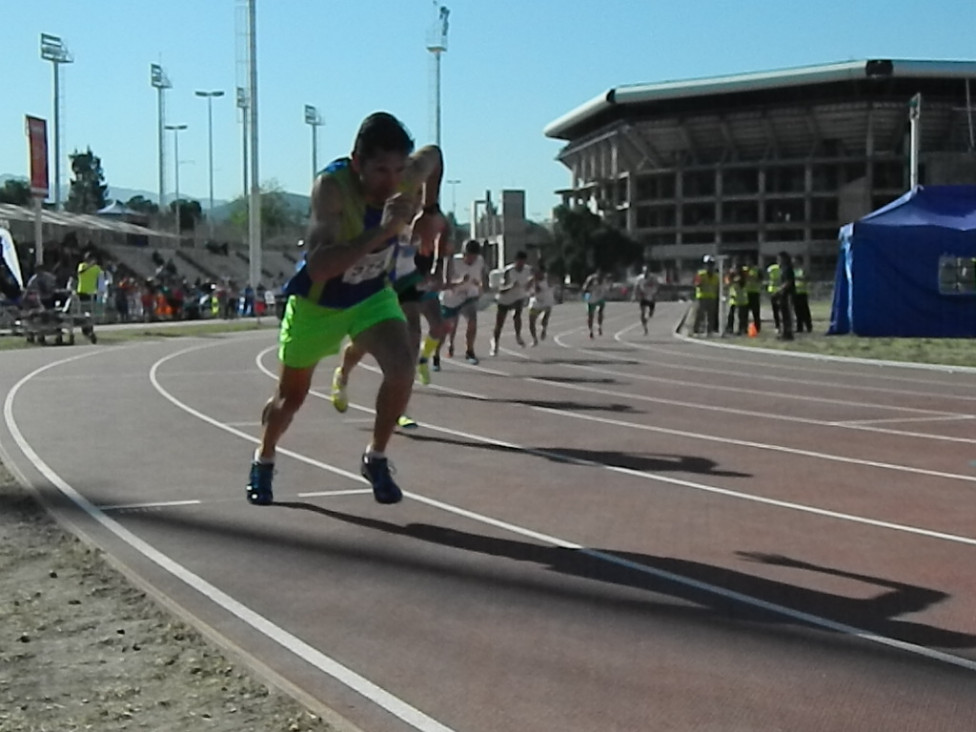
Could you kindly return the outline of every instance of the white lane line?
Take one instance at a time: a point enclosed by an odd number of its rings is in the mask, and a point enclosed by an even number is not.
[[[551,364],[566,369],[580,370],[612,376],[643,381],[727,392],[753,394],[763,397],[773,397],[790,400],[866,408],[926,414],[949,417],[968,417],[972,415],[944,411],[915,408],[869,402],[853,401],[849,399],[834,399],[822,397],[794,394],[787,392],[777,392],[713,384],[708,382],[688,381],[663,377],[649,376],[645,374],[616,371],[608,368],[566,363]],[[891,421],[906,421],[894,417]],[[608,359],[613,359],[613,356],[607,356]]]
[[[357,495],[371,494],[372,490],[368,488],[364,489],[332,490],[327,491],[305,492],[295,494],[300,498],[317,497],[331,497]]]
[[[892,381],[932,385],[931,380],[911,379],[880,374],[871,374],[825,369],[809,369],[793,366],[738,359],[705,358],[701,354],[668,350],[664,347],[639,344],[632,341],[624,341],[625,345],[654,354],[672,355],[699,362],[703,360],[727,362],[732,368],[714,368],[656,360],[643,360],[631,357],[624,359],[595,348],[570,345],[564,342],[566,337],[581,329],[575,328],[555,335],[553,339],[562,348],[600,356],[609,360],[624,361],[636,361],[640,364],[682,371],[705,373],[725,376],[734,375],[743,368],[776,368],[798,371],[813,371],[820,375],[833,375],[845,378],[859,378],[880,381]],[[875,386],[846,384],[835,381],[812,380],[758,373],[749,370],[749,379],[845,390],[871,391],[902,396],[916,396],[953,400],[976,401],[976,396],[954,393],[923,391]],[[748,354],[758,351],[760,356],[768,354],[776,355],[783,352],[770,349],[749,349]],[[972,389],[970,385],[963,385],[967,389]],[[941,385],[951,387],[950,383]]]
[[[102,511],[115,511],[142,510],[169,507],[174,507],[194,505],[199,505],[203,502],[195,498],[187,500],[134,503],[99,505],[97,508]]]
[[[968,545],[976,546],[976,539],[917,527],[874,519],[756,495],[687,480],[612,465],[596,461],[564,455],[556,450],[542,450],[468,432],[453,429],[425,422],[425,429],[504,448],[569,464],[606,469],[613,472],[655,482],[660,482],[733,498],[892,530]],[[614,420],[595,418],[566,411],[534,406],[529,409],[561,418],[588,419],[617,426],[632,426],[643,430],[645,426]],[[274,348],[259,352],[256,361],[259,369],[271,378],[277,378],[276,374],[264,366],[261,358]],[[351,402],[348,408],[375,415],[375,410]],[[942,477],[949,477],[976,482],[976,477],[953,474],[938,474]],[[330,401],[330,396],[316,390],[310,390],[308,395]],[[698,437],[691,433],[680,433],[684,436]],[[873,467],[886,467],[886,464],[872,464]],[[758,443],[743,443],[747,447]],[[782,450],[790,453],[789,447]],[[657,428],[646,428],[658,432]]]
[[[900,418],[896,417],[880,419],[860,420],[853,420],[834,423],[839,426],[850,427],[858,427],[884,423],[921,422],[951,421],[968,420],[974,419],[974,415],[960,414],[954,415],[934,416],[928,417]],[[973,440],[964,440],[968,442],[973,442]]]
[[[920,475],[970,482],[976,482],[976,476],[971,476],[878,461],[866,460],[766,443],[729,438],[658,427],[618,420],[574,413],[563,410],[553,410],[548,408],[534,406],[530,409],[547,412],[557,416],[617,426],[656,433],[673,435],[693,439],[735,445],[757,449],[796,455],[829,461]]]
[[[556,537],[503,521],[411,492],[403,492],[409,498],[453,514],[559,547],[574,550],[599,560],[768,611],[822,628],[976,672],[976,661],[879,635],[859,628],[779,605],[680,575],[660,570]],[[437,427],[436,430],[534,454],[557,458],[568,463],[607,468],[624,474],[649,477],[644,473],[531,449],[502,441],[484,438],[468,433]],[[901,530],[976,545],[976,539],[946,535],[835,513],[807,507],[794,506],[800,510]],[[171,395],[154,378],[153,383],[159,392],[175,405],[194,416],[203,416],[209,424],[225,429],[219,422],[184,404]],[[333,471],[338,469],[294,452],[279,451],[303,462]],[[277,378],[276,374],[266,369],[260,358],[273,348],[259,353],[256,359],[259,368],[271,378]],[[376,413],[367,407],[351,404],[351,408],[370,413]],[[311,395],[328,400],[330,396],[310,389]],[[665,482],[697,486],[687,481],[669,479]],[[166,360],[181,355],[184,351],[169,355]],[[245,439],[257,443],[257,439],[244,435]],[[732,493],[710,487],[714,492]],[[755,498],[744,494],[739,497]]]
[[[543,377],[529,377],[509,374],[512,378],[519,378],[525,381],[544,384],[558,388],[632,400],[670,405],[684,408],[723,413],[777,421],[784,421],[823,427],[846,427],[856,429],[862,428],[866,431],[874,431],[904,436],[919,437],[942,441],[976,444],[976,439],[926,433],[912,433],[899,430],[877,429],[868,426],[875,421],[883,422],[887,420],[866,420],[867,425],[859,421],[829,421],[728,407],[660,398],[579,385],[568,384]],[[939,416],[920,418],[924,420],[970,419],[971,415],[959,415],[935,412]],[[527,356],[506,350],[508,354],[527,360],[532,360]],[[912,418],[891,418],[892,422],[912,421]],[[597,369],[592,369],[600,373],[614,373],[624,377],[629,375]],[[927,412],[930,410],[910,410]],[[847,406],[856,406],[855,402]]]
[[[976,374],[976,367],[889,360],[864,358],[849,356],[840,356],[782,349],[760,349],[770,353],[788,358],[796,358],[827,362],[840,362],[861,365],[875,366],[881,368],[899,368],[953,374],[953,373]],[[745,347],[732,344],[692,338],[685,334],[675,332],[673,335],[676,339],[713,347],[739,351],[746,350],[752,354],[759,348]],[[923,380],[901,377],[881,376],[886,379],[919,383],[924,383]],[[783,368],[797,368],[799,367],[779,366]]]
[[[711,368],[671,363],[664,361],[641,361],[646,364],[668,368],[726,375],[744,367],[775,368],[793,371],[811,371],[821,375],[835,376],[843,378],[857,378],[878,381],[890,381],[932,385],[932,381],[889,376],[881,373],[875,374],[826,369],[810,369],[787,365],[766,363],[759,360],[705,358],[660,347],[647,346],[626,340],[627,345],[640,350],[686,358],[690,360],[729,363],[731,368]],[[914,390],[889,387],[847,384],[836,381],[824,381],[756,373],[750,370],[749,377],[755,379],[838,389],[875,391],[889,394],[951,399],[976,400],[976,396],[969,396],[952,393]],[[754,353],[760,356],[781,354],[783,351],[756,348],[747,350],[748,355]],[[560,343],[563,347],[578,350],[577,348]],[[693,343],[704,342],[699,339],[692,339]],[[950,384],[940,383],[948,388]],[[884,366],[877,366],[880,371]]]
[[[437,721],[278,626],[161,552],[112,519],[78,492],[43,461],[23,436],[13,415],[14,400],[19,390],[36,375],[89,354],[53,362],[34,370],[19,380],[5,397],[3,412],[7,427],[24,456],[62,493],[92,519],[158,566],[225,610],[306,662],[350,688],[421,732],[453,732],[450,728]],[[182,349],[156,362],[150,370],[150,380],[157,391],[175,405],[200,419],[252,442],[258,440],[236,429],[226,427],[207,415],[181,403],[160,387],[156,374],[161,364],[185,353],[215,346],[220,342]],[[361,481],[361,477],[335,467],[316,463],[323,469]],[[288,451],[278,450],[283,455]]]
[[[623,427],[702,440],[795,454],[824,460],[951,479],[976,482],[976,477],[926,469],[891,463],[861,459],[767,443],[742,440],[617,420],[609,420],[588,415],[572,413],[566,410],[553,410],[527,405],[534,409],[583,420],[590,420]],[[506,376],[534,382],[561,389],[615,396],[623,398],[664,403],[709,411],[730,412],[762,418],[779,419],[796,422],[805,422],[816,426],[839,427],[836,423],[792,417],[747,412],[723,407],[686,403],[609,391],[532,377],[518,377],[510,373]],[[883,431],[905,436],[917,436],[913,433],[852,425],[844,429],[863,429],[869,431]],[[935,439],[956,442],[972,443],[976,440],[938,435]],[[917,433],[918,437],[927,433]],[[265,368],[259,362],[259,368]]]
[[[709,384],[704,382],[689,382],[637,374],[615,371],[599,367],[568,363],[566,364],[551,364],[562,368],[580,370],[646,381],[691,386],[704,389],[742,393],[753,393],[763,396],[771,396],[772,392]],[[976,443],[976,439],[876,427],[869,424],[858,424],[842,421],[813,421],[813,423],[831,427],[840,427],[884,434],[941,441],[971,444]],[[819,403],[834,403],[846,406],[870,408],[956,417],[956,413],[842,400],[835,400],[806,396],[775,393],[787,399],[804,400]],[[559,345],[567,349],[601,356],[608,360],[626,363],[625,360],[598,350],[573,347],[566,345],[559,341]],[[639,361],[639,363],[655,366],[662,365],[668,368],[680,368],[691,371],[703,371],[711,373],[728,375],[727,372],[691,367],[687,368],[647,361]],[[801,418],[790,418],[769,413],[761,413],[761,417],[769,419],[790,419],[794,421]],[[708,405],[699,404],[696,408],[709,409]],[[939,395],[917,393],[921,396],[931,397]],[[909,392],[895,391],[893,393],[904,395]],[[770,377],[776,380],[790,381],[777,377]]]
[[[939,434],[916,432],[878,427],[871,425],[873,421],[884,422],[888,420],[845,421],[830,421],[727,407],[659,398],[563,383],[539,377],[520,377],[527,381],[533,381],[568,390],[580,391],[624,398],[640,401],[662,403],[685,408],[706,411],[721,412],[761,419],[790,422],[828,428],[839,427],[899,436],[968,444],[976,444],[976,439]],[[924,420],[969,419],[970,415],[950,415],[937,413],[935,417],[920,418]],[[912,418],[891,418],[892,422],[912,421]]]

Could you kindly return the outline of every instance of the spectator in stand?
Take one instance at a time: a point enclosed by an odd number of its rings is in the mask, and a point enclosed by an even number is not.
[[[250,317],[254,315],[254,300],[255,298],[254,289],[249,282],[245,287],[243,294],[243,299],[241,315],[245,317]]]
[[[128,322],[129,318],[129,300],[131,289],[131,280],[127,277],[120,279],[114,290],[114,305],[120,322]]]
[[[172,311],[172,316],[174,320],[179,320],[183,318],[183,313],[187,289],[187,282],[184,280],[175,284],[171,290],[169,299],[169,303]]]
[[[232,319],[236,317],[238,313],[238,308],[239,292],[236,284],[233,279],[228,280],[225,296],[225,310],[224,317],[227,319]]]

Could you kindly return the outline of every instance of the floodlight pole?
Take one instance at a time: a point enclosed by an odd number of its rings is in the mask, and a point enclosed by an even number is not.
[[[199,97],[203,97],[207,99],[208,107],[208,146],[209,150],[208,154],[209,168],[209,198],[208,221],[208,227],[211,239],[213,236],[213,229],[214,225],[213,218],[214,199],[213,178],[213,135],[212,112],[212,99],[224,96],[223,90],[216,90],[214,91],[196,91],[195,95]]]
[[[312,179],[314,180],[318,173],[317,138],[317,128],[325,124],[317,108],[311,105],[305,105],[304,111],[305,123],[310,125],[312,138]]]
[[[179,190],[179,168],[180,164],[178,144],[178,139],[179,132],[187,129],[187,125],[183,124],[181,125],[166,125],[165,129],[173,131],[174,137],[175,188],[175,222],[177,241],[178,247],[181,234],[181,204]]]
[[[55,170],[54,185],[55,210],[61,210],[61,166],[60,143],[60,65],[72,63],[73,57],[63,43],[60,37],[42,33],[40,39],[42,59],[52,62],[53,72],[53,88],[54,164]]]
[[[438,13],[438,22],[428,31],[427,49],[433,56],[433,131],[435,144],[439,147],[441,143],[441,55],[447,51],[448,21],[450,12],[448,8],[441,5],[435,0],[435,8]]]
[[[165,111],[164,91],[172,86],[162,67],[157,64],[151,64],[151,85],[157,89],[158,161],[158,201],[160,212],[165,212],[165,175],[164,156],[165,144],[164,139]]]
[[[248,146],[249,129],[248,120],[249,108],[246,91],[243,87],[237,87],[237,107],[241,110],[242,120],[242,150],[243,172],[243,195],[246,199],[249,193],[249,170]]]
[[[456,221],[456,185],[462,182],[461,180],[457,179],[449,179],[444,182],[452,186],[452,214]]]
[[[249,109],[251,178],[250,183],[249,212],[249,257],[250,261],[249,274],[251,287],[256,290],[261,278],[262,264],[261,219],[261,195],[259,183],[258,122],[256,39],[256,0],[247,0],[248,14],[249,66],[249,93],[248,97]]]

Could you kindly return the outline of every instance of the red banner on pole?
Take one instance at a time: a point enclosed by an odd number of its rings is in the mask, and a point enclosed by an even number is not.
[[[26,115],[26,130],[29,140],[30,174],[30,184],[33,195],[47,197],[49,190],[48,159],[47,146],[47,131],[46,120]]]

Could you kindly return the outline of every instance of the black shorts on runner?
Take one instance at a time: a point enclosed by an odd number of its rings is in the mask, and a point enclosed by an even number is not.
[[[643,311],[645,307],[649,309],[649,314],[652,315],[654,314],[655,306],[655,301],[651,300],[640,300],[640,305]]]
[[[506,305],[501,303],[497,303],[498,313],[504,315],[509,311],[513,311],[513,314],[520,314],[523,308],[524,302],[523,300],[518,300],[517,302]]]
[[[401,291],[397,292],[398,301],[401,303],[418,302],[421,300],[425,293],[417,288],[415,284],[411,284]]]

